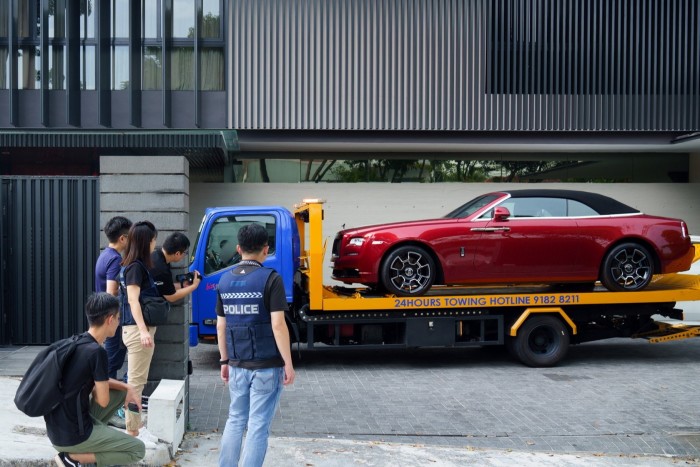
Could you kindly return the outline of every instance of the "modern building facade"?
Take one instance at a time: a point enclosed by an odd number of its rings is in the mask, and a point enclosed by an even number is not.
[[[73,196],[93,196],[92,203],[79,203],[94,232],[113,214],[155,219],[163,235],[180,229],[195,237],[199,212],[190,210],[190,197],[198,206],[249,198],[252,182],[271,182],[264,193],[290,206],[288,186],[276,183],[335,182],[311,185],[314,196],[345,196],[353,190],[352,182],[395,181],[390,190],[399,199],[411,192],[411,182],[593,182],[646,184],[645,194],[674,189],[680,194],[697,192],[700,175],[700,7],[696,0],[303,0],[0,0],[0,175],[4,177],[3,203],[42,214],[4,219],[1,229],[8,242],[29,242],[24,234],[39,235],[57,194],[41,186],[49,176],[98,181],[99,196],[84,190]],[[32,304],[12,301],[11,289],[28,285],[7,269],[2,272],[3,312],[11,323],[10,310],[24,310]],[[26,342],[46,342],[67,330],[52,326],[40,333],[26,332]],[[1,338],[6,344],[25,332],[20,328]],[[30,243],[39,249],[48,243],[38,235]],[[369,183],[362,192],[386,192]],[[10,230],[12,222],[28,222],[22,229]],[[81,304],[83,292],[75,292],[75,304]],[[48,320],[57,305],[45,307]],[[689,224],[700,226],[699,216]]]

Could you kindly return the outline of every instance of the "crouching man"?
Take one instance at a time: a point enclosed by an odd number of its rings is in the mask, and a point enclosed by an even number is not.
[[[48,437],[58,452],[55,459],[58,466],[79,466],[84,463],[95,463],[99,466],[129,464],[137,462],[145,456],[145,446],[142,441],[123,432],[107,426],[109,419],[120,407],[130,403],[136,404],[141,409],[140,399],[132,386],[108,377],[108,362],[106,350],[101,346],[107,338],[113,336],[120,323],[119,302],[113,295],[103,292],[90,295],[85,306],[89,330],[81,336],[73,356],[66,364],[63,373],[63,380],[66,394],[80,390],[79,409],[74,398],[70,398],[45,417]]]

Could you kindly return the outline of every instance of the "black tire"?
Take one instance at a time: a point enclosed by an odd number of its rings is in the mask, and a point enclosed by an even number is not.
[[[431,287],[435,280],[437,270],[433,259],[427,251],[419,246],[407,245],[395,249],[388,253],[382,264],[381,273],[382,285],[387,292],[399,296],[417,296],[425,294]]]
[[[650,282],[654,273],[653,262],[653,258],[650,253],[644,246],[633,242],[629,242],[614,246],[606,256],[603,262],[601,274],[601,282],[608,289],[612,291],[638,291],[644,289]]]
[[[524,364],[531,367],[551,367],[559,363],[565,356],[568,350],[570,339],[569,331],[562,321],[556,317],[548,315],[536,315],[528,318],[518,331],[512,343],[512,349],[516,357]]]

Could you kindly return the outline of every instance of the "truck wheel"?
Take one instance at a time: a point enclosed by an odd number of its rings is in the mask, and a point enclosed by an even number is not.
[[[387,291],[398,296],[415,296],[422,295],[428,291],[434,282],[436,274],[436,269],[433,259],[423,248],[413,245],[406,245],[391,251],[387,256],[382,265],[382,284]]]
[[[557,317],[546,315],[530,316],[518,331],[513,343],[513,350],[517,358],[526,365],[533,367],[550,367],[555,365],[565,357],[570,341],[569,330]]]
[[[653,262],[652,257],[648,250],[640,244],[629,242],[615,246],[606,256],[603,262],[601,274],[601,281],[606,288],[612,291],[636,291],[641,290],[648,285],[652,278],[653,274]]]

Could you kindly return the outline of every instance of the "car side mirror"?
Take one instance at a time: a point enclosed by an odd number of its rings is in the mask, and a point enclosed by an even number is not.
[[[496,207],[494,210],[494,220],[497,221],[506,221],[511,216],[510,212],[507,208],[503,207]]]

